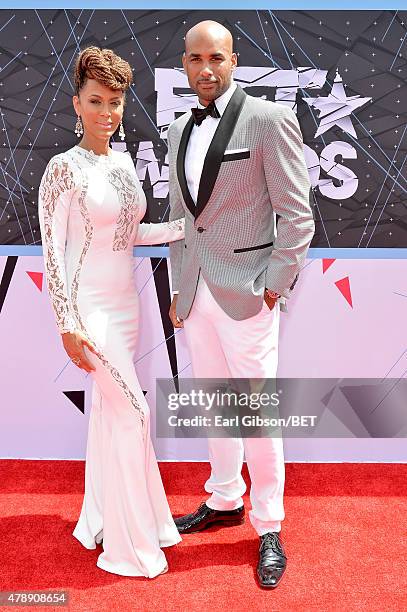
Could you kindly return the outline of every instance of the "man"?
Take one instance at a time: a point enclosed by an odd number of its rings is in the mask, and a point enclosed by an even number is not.
[[[196,378],[271,378],[276,377],[280,307],[275,303],[288,298],[303,263],[314,232],[313,217],[309,202],[310,183],[303,154],[301,134],[295,114],[288,107],[246,95],[233,81],[232,75],[237,63],[230,32],[215,21],[203,21],[189,30],[186,37],[183,64],[190,86],[198,95],[199,105],[173,122],[168,131],[171,220],[185,216],[185,239],[170,246],[172,277],[174,296],[170,311],[171,320],[176,328],[184,327],[194,374]],[[282,437],[266,438],[217,438],[208,440],[211,474],[204,488],[212,496],[193,513],[175,520],[180,533],[199,531],[212,524],[234,525],[244,522],[243,496],[245,486],[241,473],[244,451],[251,479],[251,522],[260,537],[259,559],[257,573],[260,585],[269,588],[277,587],[286,566],[286,557],[279,535],[283,518],[284,462]],[[276,237],[276,213],[279,217]]]

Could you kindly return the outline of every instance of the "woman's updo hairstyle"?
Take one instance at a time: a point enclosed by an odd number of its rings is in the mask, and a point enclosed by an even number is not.
[[[124,93],[128,89],[131,84],[133,79],[132,70],[129,63],[114,53],[111,49],[99,48],[95,46],[91,46],[84,49],[77,57],[74,72],[75,94],[78,96],[87,79],[94,79],[111,89],[116,90],[120,90]]]

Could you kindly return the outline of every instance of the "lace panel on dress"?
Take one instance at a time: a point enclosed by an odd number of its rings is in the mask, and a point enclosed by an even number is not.
[[[109,182],[116,190],[121,206],[120,212],[117,221],[117,225],[113,241],[113,251],[124,250],[128,248],[132,233],[135,227],[136,221],[136,215],[139,202],[138,187],[131,174],[127,169],[118,167],[111,170],[108,177]]]
[[[62,194],[70,191],[74,186],[73,174],[67,163],[57,158],[50,160],[40,186],[39,195],[43,205],[44,231],[43,239],[45,243],[47,254],[45,260],[47,285],[52,304],[56,317],[57,326],[62,333],[68,331],[73,331],[75,327],[70,310],[70,304],[65,285],[65,280],[61,275],[61,271],[58,263],[53,241],[53,233],[52,226],[55,209]]]

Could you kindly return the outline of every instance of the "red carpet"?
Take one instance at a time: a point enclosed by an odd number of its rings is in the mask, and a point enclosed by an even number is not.
[[[200,534],[185,535],[182,544],[166,550],[170,572],[153,580],[121,577],[99,570],[95,564],[100,550],[87,551],[71,536],[81,505],[84,463],[69,461],[25,461],[3,460],[0,465],[0,590],[45,589],[68,590],[70,595],[69,611],[97,611],[210,611],[270,610],[274,612],[313,611],[352,611],[387,612],[407,610],[407,547],[406,518],[407,464],[287,464],[287,475],[283,537],[288,558],[288,569],[281,585],[275,591],[263,591],[256,585],[254,569],[257,559],[258,540],[248,520],[244,525],[225,529],[213,528]],[[202,485],[209,472],[208,463],[161,463],[160,467],[172,511],[178,515],[194,509],[205,496]],[[18,607],[24,610],[63,610],[68,608],[40,607]],[[250,508],[250,500],[245,498],[246,509]]]

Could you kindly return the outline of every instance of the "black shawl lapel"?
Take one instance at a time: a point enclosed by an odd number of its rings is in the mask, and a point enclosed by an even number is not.
[[[205,160],[200,181],[196,208],[194,211],[195,219],[201,214],[207,203],[210,197],[217,178],[225,151],[231,137],[244,103],[246,95],[240,86],[238,85],[223,114],[209,148]],[[182,139],[187,131],[185,128]]]
[[[177,157],[177,175],[185,203],[193,216],[195,216],[196,211],[196,207],[188,188],[185,172],[185,159],[188,142],[194,123],[192,115],[191,116],[184,128],[179,145]]]

